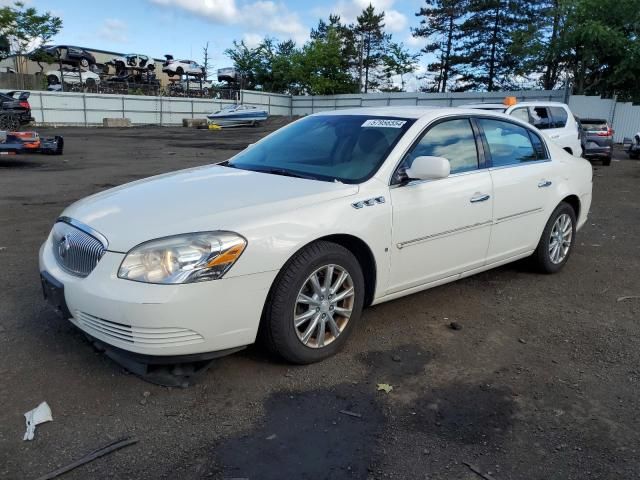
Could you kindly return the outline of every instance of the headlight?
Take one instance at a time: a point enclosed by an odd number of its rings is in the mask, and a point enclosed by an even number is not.
[[[148,283],[163,284],[176,284],[189,283],[219,279],[233,266],[244,250],[247,244],[244,238],[232,232],[202,232],[163,238],[146,242],[135,247],[127,254],[120,267],[118,273],[119,278]]]

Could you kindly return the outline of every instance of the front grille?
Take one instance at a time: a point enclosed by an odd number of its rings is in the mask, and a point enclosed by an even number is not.
[[[106,250],[106,245],[100,240],[78,227],[72,225],[64,221],[59,221],[53,226],[52,237],[52,245],[53,253],[60,267],[67,272],[75,276],[84,277],[88,276],[96,266]]]
[[[176,327],[148,327],[132,326],[127,324],[119,323],[97,317],[81,311],[75,311],[75,318],[81,326],[90,334],[101,334],[110,338],[131,344],[135,344],[150,348],[159,348],[174,347],[194,344],[199,343],[204,341],[203,336],[193,330]]]

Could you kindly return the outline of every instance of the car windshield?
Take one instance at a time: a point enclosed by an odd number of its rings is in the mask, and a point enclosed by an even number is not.
[[[390,118],[361,115],[326,115],[306,117],[276,132],[259,143],[248,148],[234,157],[227,165],[231,167],[284,175],[289,175],[328,181],[339,181],[345,183],[360,183],[371,177],[378,169],[398,141],[414,121],[406,118]]]

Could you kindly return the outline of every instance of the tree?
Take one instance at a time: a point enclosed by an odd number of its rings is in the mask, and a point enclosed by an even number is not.
[[[343,65],[341,36],[335,28],[329,28],[324,36],[310,40],[295,57],[295,75],[300,81],[301,93],[307,93],[313,95],[329,95],[345,93],[353,93],[358,88],[349,72],[345,70]]]
[[[358,74],[360,62],[359,54],[360,50],[357,44],[355,29],[354,25],[347,25],[341,22],[341,16],[331,14],[326,22],[320,18],[317,28],[311,30],[310,37],[312,40],[319,39],[327,40],[328,32],[333,31],[340,41],[340,54],[344,71],[350,72],[354,77]]]
[[[249,48],[244,41],[238,42],[234,40],[233,47],[225,50],[224,54],[232,60],[237,73],[241,79],[241,88],[250,89],[255,89],[256,85],[256,73],[259,67],[259,52],[255,49]]]
[[[59,17],[53,16],[49,11],[41,14],[33,7],[26,8],[23,2],[17,2],[12,6],[7,6],[0,8],[0,38],[5,46],[2,50],[6,53],[22,54],[26,53],[27,49],[47,43],[52,38],[62,29],[62,21]]]
[[[384,71],[387,81],[387,85],[384,90],[393,91],[394,87],[392,83],[392,76],[400,76],[400,91],[405,91],[405,84],[404,75],[414,72],[417,67],[416,63],[419,56],[418,54],[411,54],[402,43],[395,43],[391,42],[389,46],[387,53],[383,55],[382,59],[384,67]]]
[[[357,22],[354,30],[357,37],[359,37],[359,65],[358,72],[359,84],[362,86],[364,93],[367,93],[370,87],[376,88],[379,84],[378,76],[379,74],[378,69],[381,65],[386,45],[390,39],[390,36],[384,32],[384,12],[376,13],[375,8],[370,4],[357,18]]]
[[[208,52],[209,46],[209,42],[207,42],[205,46],[203,48],[203,66],[204,74],[203,81],[207,81],[210,73],[210,69],[211,67],[210,62],[210,58]]]
[[[462,25],[462,31],[465,39],[463,43],[465,70],[462,80],[466,83],[467,88],[494,91],[502,89],[508,89],[512,87],[516,65],[509,53],[515,31],[523,26],[526,22],[523,5],[527,0],[470,0],[468,8],[469,14]]]
[[[437,59],[426,66],[428,70],[435,73],[436,92],[446,92],[449,88],[450,80],[459,73],[459,66],[462,62],[459,52],[460,48],[460,42],[463,36],[461,26],[468,0],[426,0],[426,7],[422,7],[416,16],[421,17],[420,26],[412,30],[413,36],[427,39],[427,44],[420,50],[424,53],[436,55]]]

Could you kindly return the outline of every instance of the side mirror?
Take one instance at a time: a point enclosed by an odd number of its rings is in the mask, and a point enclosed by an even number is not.
[[[406,172],[409,178],[409,179],[426,180],[447,178],[450,174],[450,163],[448,159],[442,157],[428,156],[420,156],[415,158],[410,168],[408,168]]]

